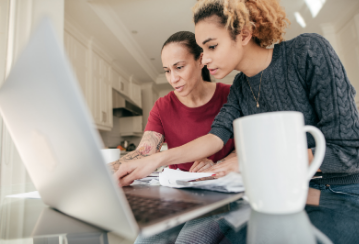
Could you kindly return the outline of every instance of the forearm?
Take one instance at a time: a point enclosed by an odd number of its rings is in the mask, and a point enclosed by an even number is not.
[[[123,157],[118,160],[118,162],[122,163],[125,162],[130,161],[136,159],[138,159],[149,156],[150,155],[145,154],[137,149],[136,150],[131,152],[127,154]]]
[[[113,172],[116,172],[121,164],[122,163],[137,159],[140,159],[148,156],[150,155],[145,155],[140,152],[140,151],[136,149],[135,151],[130,152],[124,156],[120,158],[120,159],[110,164],[111,168]]]
[[[175,164],[180,164],[194,161],[200,158],[205,158],[209,156],[214,154],[223,148],[223,141],[218,137],[212,134],[208,134],[179,147],[164,151],[155,155],[154,154],[155,160],[158,164],[158,166],[163,166]]]

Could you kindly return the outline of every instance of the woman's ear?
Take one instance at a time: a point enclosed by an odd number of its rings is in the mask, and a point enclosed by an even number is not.
[[[241,32],[237,37],[237,38],[241,38],[242,45],[247,45],[250,41],[252,38],[252,33],[247,27],[243,27],[242,31]]]

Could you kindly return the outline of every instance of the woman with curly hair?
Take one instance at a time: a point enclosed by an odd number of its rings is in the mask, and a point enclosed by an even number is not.
[[[343,194],[349,197],[354,197],[357,203],[359,199],[359,116],[354,100],[355,92],[337,55],[327,40],[317,34],[303,34],[289,41],[284,41],[283,36],[288,23],[285,13],[276,0],[199,0],[193,8],[194,16],[196,41],[203,49],[202,61],[208,68],[215,78],[221,79],[234,70],[242,71],[235,78],[226,103],[216,117],[208,134],[182,146],[155,155],[147,158],[122,165],[116,174],[122,185],[128,185],[132,180],[144,177],[160,165],[177,164],[205,157],[220,150],[229,138],[233,138],[233,129],[232,122],[239,117],[274,111],[298,111],[303,113],[306,125],[315,126],[321,130],[326,140],[326,153],[320,169],[321,178],[311,181],[309,195],[315,202],[308,201],[307,203],[319,204],[320,196],[323,192]],[[309,162],[315,153],[315,143],[312,135],[307,135]],[[273,50],[266,48],[275,43]]]

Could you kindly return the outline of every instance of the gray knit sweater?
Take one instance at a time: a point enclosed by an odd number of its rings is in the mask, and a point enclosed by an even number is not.
[[[303,34],[293,39],[275,45],[271,63],[263,72],[260,97],[260,108],[257,107],[245,75],[241,73],[236,76],[228,97],[228,101],[222,108],[213,123],[210,133],[220,137],[225,144],[228,139],[233,137],[233,120],[240,117],[260,113],[276,111],[298,111],[303,113],[306,125],[313,125],[320,129],[324,135],[327,143],[325,158],[320,168],[323,173],[323,178],[315,181],[324,184],[344,184],[359,183],[359,115],[354,101],[355,91],[350,83],[345,70],[337,55],[327,40],[317,34]],[[261,73],[248,78],[254,94],[258,94],[259,84]],[[314,138],[307,133],[308,148],[312,148],[315,155],[315,145]]]

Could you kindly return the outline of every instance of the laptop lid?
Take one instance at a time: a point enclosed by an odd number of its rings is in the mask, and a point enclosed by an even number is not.
[[[134,238],[138,232],[138,227],[130,208],[122,191],[116,184],[104,162],[103,158],[99,149],[103,147],[98,133],[95,129],[93,121],[73,72],[66,57],[62,46],[57,40],[49,19],[43,19],[32,35],[26,47],[14,65],[10,74],[0,90],[0,112],[32,180],[40,194],[44,203],[67,214],[108,230],[114,230],[125,237]]]

